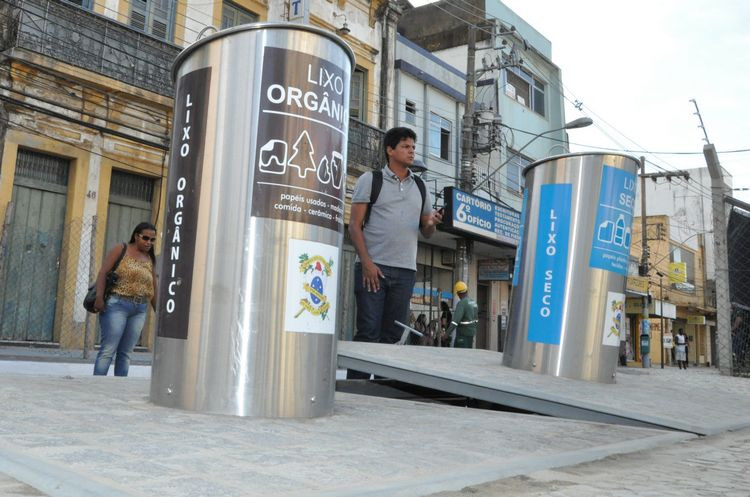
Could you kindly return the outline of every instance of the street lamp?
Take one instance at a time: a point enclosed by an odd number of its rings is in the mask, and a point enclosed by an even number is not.
[[[409,168],[413,173],[418,174],[424,173],[424,172],[428,170],[428,169],[424,163],[424,162],[419,159],[415,159]]]
[[[563,130],[582,128],[593,124],[593,120],[588,117],[581,117],[565,124],[563,127],[545,131],[534,136],[513,155],[500,164],[496,169],[471,189],[471,193],[478,189],[515,157],[519,156],[521,152],[537,139],[547,134]]]

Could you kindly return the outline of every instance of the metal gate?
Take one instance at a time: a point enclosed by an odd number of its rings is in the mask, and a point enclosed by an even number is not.
[[[107,251],[116,244],[129,240],[134,227],[142,221],[152,221],[152,201],[154,189],[154,179],[113,169],[110,186],[105,245]]]
[[[0,255],[4,260],[0,277],[0,340],[53,342],[61,248],[64,231],[64,220],[66,207],[69,164],[68,160],[19,148],[12,196],[11,213],[5,234],[5,252]]]
[[[747,249],[750,244],[750,212],[734,205],[730,213],[727,232],[728,260],[728,274],[731,309],[730,333],[732,352],[732,375],[750,377],[750,254]]]

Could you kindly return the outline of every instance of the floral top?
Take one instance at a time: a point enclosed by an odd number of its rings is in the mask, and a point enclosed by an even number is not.
[[[150,300],[153,296],[153,279],[152,264],[151,260],[139,261],[126,254],[120,263],[115,272],[118,276],[118,282],[114,288],[112,293],[127,297],[144,297]]]

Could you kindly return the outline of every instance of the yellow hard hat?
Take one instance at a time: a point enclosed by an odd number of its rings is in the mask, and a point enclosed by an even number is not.
[[[468,288],[465,282],[461,281],[457,281],[454,286],[454,293],[464,293],[468,291]]]

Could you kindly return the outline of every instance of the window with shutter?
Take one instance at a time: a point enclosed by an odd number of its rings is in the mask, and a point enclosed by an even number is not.
[[[64,0],[68,3],[74,4],[79,6],[85,9],[90,10],[92,9],[93,1],[94,0]]]
[[[258,21],[258,16],[251,12],[231,2],[224,2],[222,6],[222,29],[244,24],[246,24]]]
[[[366,71],[356,67],[353,73],[352,72],[350,87],[350,117],[363,120],[365,119],[364,113],[365,101],[365,93]]]
[[[163,39],[171,40],[170,23],[171,6],[177,3],[173,0],[150,0],[151,4],[150,15],[151,13],[150,26],[150,34],[156,37]]]
[[[417,108],[416,103],[407,99],[405,102],[405,120],[407,123],[415,125],[416,123]]]
[[[172,27],[174,16],[175,0],[131,0],[131,12],[129,24],[134,28],[152,35],[159,38],[171,41],[172,35]]]
[[[131,8],[130,25],[136,29],[141,31],[145,31],[146,26],[147,8],[147,2],[144,0],[131,0]]]

